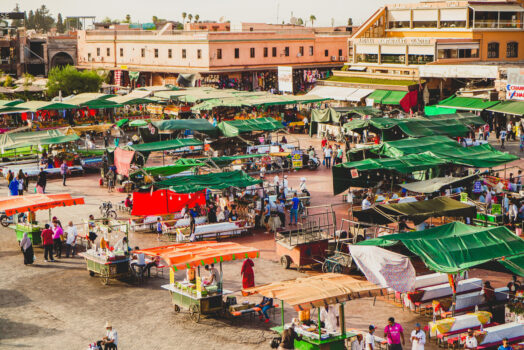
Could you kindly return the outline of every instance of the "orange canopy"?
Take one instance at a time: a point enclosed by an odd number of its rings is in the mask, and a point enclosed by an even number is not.
[[[65,193],[61,194],[40,194],[6,197],[0,198],[0,211],[4,211],[6,215],[10,216],[11,215],[29,211],[34,211],[54,208],[55,207],[61,207],[84,204],[84,198],[73,198],[70,194]]]
[[[221,262],[247,258],[258,258],[260,253],[259,249],[245,246],[235,243],[228,242],[202,241],[203,242],[182,243],[159,247],[144,249],[136,251],[151,256],[160,256],[167,263],[172,266],[175,271],[183,269]]]

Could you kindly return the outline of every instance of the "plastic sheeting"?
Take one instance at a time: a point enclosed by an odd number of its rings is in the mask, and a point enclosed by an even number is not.
[[[120,148],[116,148],[114,152],[114,162],[117,169],[117,173],[126,176],[130,175],[129,174],[130,166],[131,162],[133,159],[135,152],[133,151],[124,150]]]

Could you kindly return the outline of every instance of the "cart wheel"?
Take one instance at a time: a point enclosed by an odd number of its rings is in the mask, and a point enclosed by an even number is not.
[[[289,268],[291,264],[291,258],[287,255],[283,255],[280,260],[281,265],[286,269],[290,269]]]
[[[109,277],[101,277],[101,283],[104,285],[108,285],[109,283]]]
[[[89,271],[89,275],[92,277],[96,276],[94,275],[96,274],[92,271]]]
[[[174,311],[177,313],[179,313],[181,310],[179,306],[175,304],[174,307]]]
[[[200,319],[200,313],[199,306],[195,304],[196,305],[192,305],[189,307],[190,319],[196,323],[198,323]]]
[[[117,219],[117,214],[115,210],[109,210],[107,213],[107,217],[113,219]]]
[[[328,272],[329,268],[328,263],[327,261],[324,261],[322,265],[322,269],[321,269],[323,273],[328,273],[329,271]]]
[[[333,266],[332,271],[334,273],[342,273],[342,266],[338,263]]]

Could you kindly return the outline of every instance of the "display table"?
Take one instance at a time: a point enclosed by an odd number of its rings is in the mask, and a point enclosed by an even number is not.
[[[434,274],[430,274],[419,276],[417,276],[415,280],[415,284],[414,288],[419,289],[437,285],[441,284],[448,283],[448,278],[447,274],[439,273],[432,273]]]
[[[314,332],[309,332],[304,330],[300,327],[296,327],[295,331],[298,335],[302,336],[302,340],[295,340],[294,347],[295,349],[304,350],[341,350],[346,349],[345,344],[345,340],[353,337],[357,335],[356,333],[347,333],[343,335],[339,333],[323,333],[321,339],[319,339],[318,329]],[[284,329],[282,326],[278,326],[270,329],[282,335]],[[284,328],[289,328],[290,324],[286,324]]]
[[[419,289],[424,292],[420,301],[432,301],[430,300],[446,297],[452,295],[452,291],[449,283],[444,283],[437,285],[423,288]],[[478,278],[472,278],[464,280],[457,282],[457,294],[470,292],[482,289],[482,280]]]
[[[41,243],[41,231],[42,231],[41,227],[35,224],[17,224],[15,225],[11,225],[10,228],[14,229],[17,237],[17,239],[19,242],[22,240],[24,233],[28,232],[28,237],[30,238],[33,245],[40,245]]]
[[[475,331],[475,336],[477,339],[479,346],[483,346],[485,347],[489,345],[490,347],[502,342],[503,339],[506,338],[511,341],[515,339],[524,339],[524,324],[521,324],[514,322],[486,328],[482,331]],[[461,334],[461,343],[463,343],[466,337],[467,333]]]
[[[92,277],[98,274],[101,278],[101,282],[106,286],[108,284],[110,279],[116,279],[128,276],[130,271],[129,264],[131,258],[127,256],[117,257],[113,260],[109,260],[103,257],[94,255],[90,251],[78,254],[85,259],[87,269]]]
[[[462,315],[450,318],[447,318],[433,322],[429,322],[428,325],[431,337],[435,337],[441,334],[463,330],[467,330],[469,328],[473,328],[480,327],[481,324],[484,325],[489,323],[491,318],[491,313],[483,311],[478,311],[478,312]]]

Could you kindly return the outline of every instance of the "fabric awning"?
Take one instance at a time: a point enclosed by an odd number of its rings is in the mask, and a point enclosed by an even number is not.
[[[524,277],[524,254],[523,254],[515,256],[499,260],[499,262],[503,265],[509,270],[515,274],[519,276]]]
[[[516,4],[499,4],[495,5],[483,4],[470,4],[469,7],[476,11],[483,12],[524,12],[524,8],[523,7]]]
[[[506,266],[523,261],[524,241],[504,226],[484,228],[472,226],[459,222],[454,222],[422,231],[402,233],[385,236],[360,242],[359,245],[389,246],[401,243],[413,253],[420,257],[430,269],[438,272],[454,274],[496,259]],[[522,268],[518,266],[517,270],[522,276]]]
[[[228,242],[203,241],[203,242],[182,243],[159,247],[139,250],[135,253],[143,253],[146,255],[154,257],[159,256],[176,271],[222,262],[238,260],[250,258],[258,258],[260,255],[260,250],[256,248],[241,245],[236,243]]]
[[[486,109],[489,111],[514,115],[519,116],[524,116],[524,101],[501,101],[503,102]]]
[[[80,197],[74,198],[70,194],[65,193],[61,194],[38,194],[8,197],[0,198],[0,211],[4,212],[8,216],[21,213],[23,212],[34,211],[49,209],[56,207],[63,207],[84,204],[84,198]]]
[[[306,96],[313,95],[340,101],[359,101],[363,98],[375,91],[371,89],[363,89],[343,87],[333,86],[317,86],[311,90]]]
[[[148,167],[142,168],[143,172],[141,170],[130,173],[130,176],[138,174],[142,174],[144,172],[151,176],[168,176],[177,174],[183,172],[192,168],[196,166],[202,166],[206,164],[200,163],[195,162],[194,164],[188,165],[180,165],[176,164],[174,165],[160,166]]]
[[[345,275],[332,273],[328,273],[315,276],[300,278],[253,287],[242,291],[249,294],[259,294],[271,298],[281,300],[290,305],[297,311],[321,307],[331,304],[336,304],[350,300],[367,297],[382,296],[386,294],[387,290],[370,282]]]
[[[425,106],[424,109],[424,114],[427,116],[433,116],[447,114],[451,114],[456,113],[456,110],[451,108],[447,108],[441,107],[434,105],[430,105],[432,106]]]
[[[206,166],[204,165],[213,166],[224,167],[229,165],[235,161],[245,159],[258,158],[266,156],[266,154],[246,154],[248,155],[226,156],[218,157],[214,157],[206,158],[208,157],[198,158],[182,158],[178,159],[175,163],[177,165]]]
[[[233,137],[238,136],[243,133],[246,133],[260,131],[274,131],[284,129],[284,127],[282,123],[270,117],[262,118],[242,120],[238,120],[226,121],[219,123],[218,127],[225,137]]]
[[[202,132],[208,134],[217,135],[217,128],[212,125],[208,120],[204,119],[171,119],[169,120],[154,121],[151,123],[161,131],[172,130],[190,130]]]
[[[430,120],[434,120],[452,122],[460,122],[465,125],[472,126],[476,128],[484,125],[487,123],[480,117],[475,114],[471,113],[451,113],[447,114],[443,113],[442,114],[434,115],[427,117]],[[444,110],[454,111],[454,109],[440,108]]]
[[[371,99],[375,102],[373,103],[376,103],[381,104],[383,99],[387,97],[388,96],[390,91],[386,90],[376,90],[366,98]]]
[[[468,217],[473,218],[476,214],[476,206],[457,201],[448,197],[438,197],[433,199],[407,203],[387,204],[381,204],[366,210],[354,211],[353,214],[359,221],[375,224],[385,224],[397,221],[400,218],[407,218],[411,220],[417,225],[422,222],[431,217],[438,217],[442,216],[455,217]]]
[[[407,95],[407,91],[390,91],[388,95],[383,98],[381,103],[383,104],[390,105],[400,105],[400,101]]]
[[[467,110],[475,110],[480,111],[497,105],[500,101],[491,101],[483,99],[477,98],[466,97],[456,96],[452,96],[448,98],[439,102],[437,106],[442,107],[458,109]]]
[[[142,153],[148,152],[171,150],[179,148],[195,146],[202,146],[203,142],[199,140],[195,139],[173,139],[171,140],[162,141],[147,143],[139,144],[128,146],[131,150]]]
[[[419,193],[428,193],[426,194],[437,192],[447,188],[452,188],[463,184],[467,184],[472,182],[480,176],[480,174],[469,175],[471,176],[461,177],[439,177],[428,180],[420,181],[411,183],[403,184],[399,184],[399,186],[408,190],[409,191]]]
[[[162,188],[168,188],[177,193],[192,193],[200,191],[206,188],[220,190],[232,187],[243,188],[255,185],[261,183],[262,181],[253,178],[241,171],[232,171],[234,172],[211,173],[203,175],[183,176],[176,177],[155,183],[155,187]]]
[[[16,108],[19,108],[33,112],[44,110],[53,110],[74,109],[79,108],[78,106],[73,104],[56,102],[44,101],[30,101],[22,103],[16,105]]]

